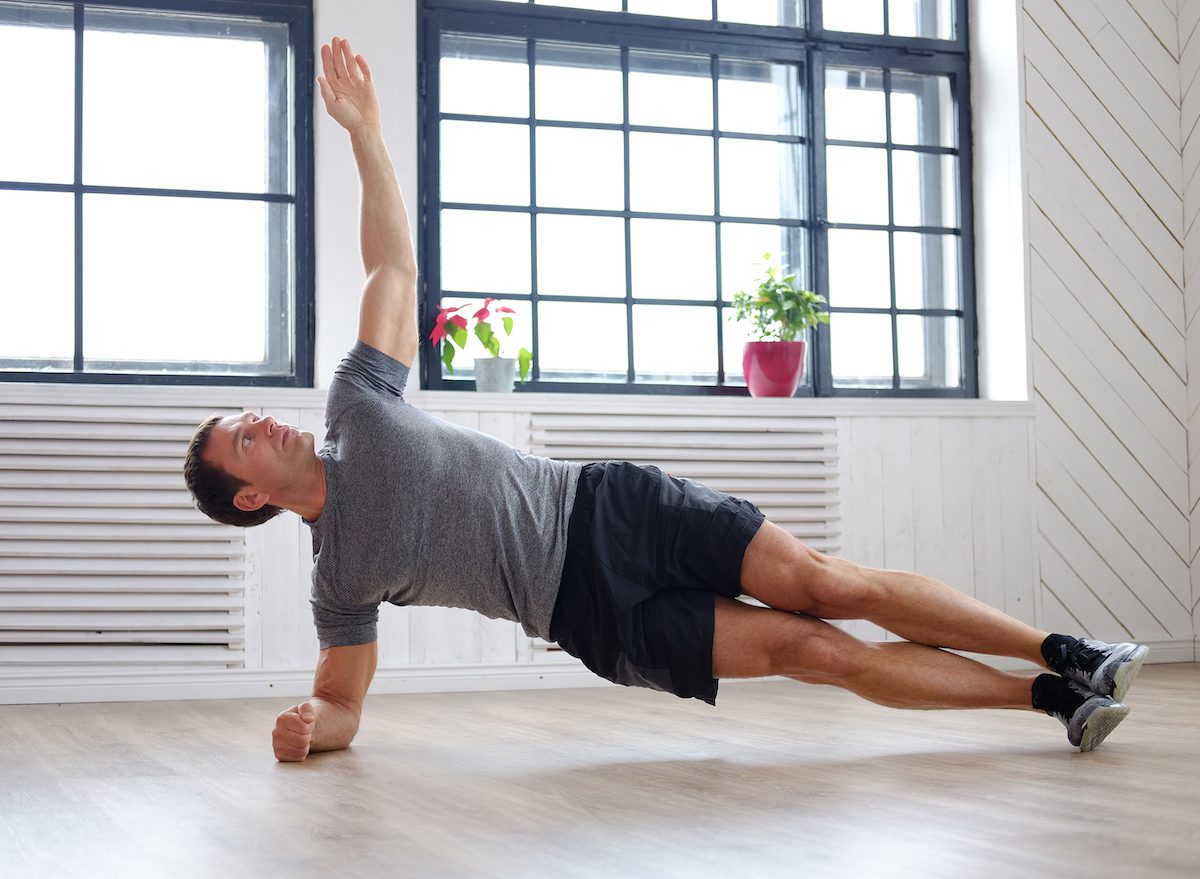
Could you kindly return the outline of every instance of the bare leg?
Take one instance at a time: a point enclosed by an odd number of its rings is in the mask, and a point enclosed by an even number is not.
[[[773,608],[805,613],[821,619],[866,619],[909,641],[932,646],[1024,659],[1045,668],[1039,647],[1048,635],[932,578],[908,572],[867,568],[814,550],[770,522],[765,522],[746,549],[741,574],[741,590]]]
[[[878,643],[859,640],[826,622],[800,614],[756,607],[721,596],[716,596],[713,669],[714,677],[756,677],[781,674],[799,681],[839,686],[878,704],[902,708],[996,708],[1031,709],[1033,678],[1004,673],[969,659],[927,646],[905,642]]]

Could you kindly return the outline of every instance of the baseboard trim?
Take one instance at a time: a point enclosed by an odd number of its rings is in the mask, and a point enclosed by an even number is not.
[[[260,670],[226,669],[197,671],[127,672],[90,672],[83,670],[23,675],[0,674],[0,705],[90,702],[186,700],[284,697],[302,698],[311,694],[312,670]],[[371,694],[453,692],[575,687],[609,684],[589,671],[579,661],[567,658],[526,663],[378,668],[371,686]]]
[[[261,698],[304,698],[311,694],[312,672],[307,670],[270,671],[235,669],[193,671],[123,672],[78,670],[34,674],[0,673],[0,705]],[[371,687],[371,694],[403,694],[601,687],[614,685],[588,671],[579,660],[565,657],[521,663],[378,668]],[[1151,646],[1150,663],[1195,662],[1200,654],[1200,638],[1143,642]],[[965,654],[1001,670],[1032,673],[1037,670],[1019,659]],[[782,677],[750,679],[757,681],[783,681]],[[742,682],[726,678],[721,686]]]

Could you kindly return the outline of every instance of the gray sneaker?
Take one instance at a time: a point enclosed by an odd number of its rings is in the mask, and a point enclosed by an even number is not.
[[[1070,743],[1085,752],[1096,748],[1129,713],[1129,708],[1107,696],[1093,693],[1073,681],[1065,681],[1072,692],[1083,700],[1069,717],[1064,713],[1056,710],[1047,712],[1061,721],[1066,728]]]
[[[1079,639],[1072,645],[1060,645],[1054,657],[1053,667],[1055,671],[1097,694],[1110,697],[1117,702],[1122,702],[1149,651],[1149,647],[1128,643],[1110,644],[1099,640]]]

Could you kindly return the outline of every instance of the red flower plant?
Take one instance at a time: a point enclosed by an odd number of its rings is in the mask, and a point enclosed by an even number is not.
[[[449,372],[454,373],[452,363],[455,353],[455,345],[464,350],[468,341],[467,330],[469,320],[453,313],[473,304],[465,303],[452,308],[440,307],[434,327],[429,336],[432,345],[442,344],[442,360]],[[491,305],[499,300],[489,296],[472,316],[476,322],[474,333],[492,357],[500,357],[501,337],[493,329],[489,319],[494,314],[501,316],[505,336],[511,336],[513,327],[515,310],[505,305]],[[527,378],[533,354],[522,346],[517,356],[522,382]]]

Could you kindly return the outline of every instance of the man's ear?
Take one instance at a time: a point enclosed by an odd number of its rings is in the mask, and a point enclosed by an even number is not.
[[[247,512],[251,512],[256,511],[263,507],[269,501],[269,495],[260,492],[244,491],[236,494],[233,500],[234,505],[240,510]]]

